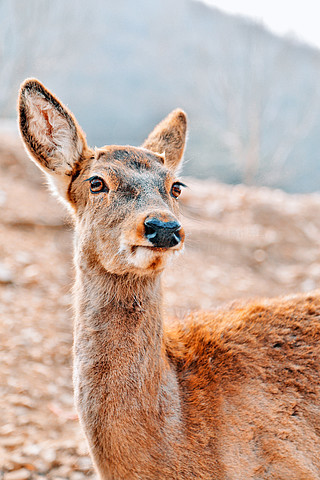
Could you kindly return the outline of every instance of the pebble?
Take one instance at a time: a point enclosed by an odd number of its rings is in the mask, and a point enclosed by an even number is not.
[[[58,467],[53,469],[52,472],[54,476],[54,477],[61,478],[59,477],[65,478],[69,478],[71,471],[72,471],[70,467],[65,465],[62,465]]]
[[[93,469],[92,462],[90,458],[86,456],[87,457],[82,457],[78,458],[77,462],[78,468],[84,471],[89,471]]]
[[[19,454],[12,453],[10,456],[10,458],[9,463],[5,466],[10,470],[16,470],[20,468],[25,467],[26,462],[27,462],[25,457],[24,457]]]
[[[2,445],[9,449],[14,449],[21,445],[23,445],[24,441],[24,437],[22,436],[15,436],[11,437],[4,437],[1,441],[1,445]]]
[[[4,476],[4,480],[27,480],[30,478],[31,474],[29,470],[23,468],[23,469],[16,470],[5,474]]]
[[[265,261],[267,257],[267,253],[263,250],[262,249],[258,249],[254,251],[253,255],[255,260],[259,263],[261,263]]]
[[[13,283],[13,275],[10,269],[2,263],[0,263],[0,284],[8,284]]]
[[[42,450],[41,455],[41,456],[44,460],[50,464],[53,464],[56,460],[56,453],[54,449],[45,449],[47,450]]]
[[[23,452],[27,455],[39,455],[40,451],[41,450],[39,446],[35,444],[31,444],[33,445],[27,445],[23,448]]]
[[[10,435],[14,432],[16,427],[12,424],[6,424],[1,427],[0,428],[0,435]]]
[[[77,472],[72,472],[72,474],[70,476],[70,480],[83,480],[85,477],[83,473]]]

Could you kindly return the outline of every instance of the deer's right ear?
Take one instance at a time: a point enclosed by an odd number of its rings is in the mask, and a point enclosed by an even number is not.
[[[36,79],[27,79],[21,86],[18,105],[19,113],[19,126],[23,141],[32,160],[47,174],[51,183],[62,197],[66,199],[70,178],[75,169],[75,165],[80,161],[84,151],[87,147],[85,137],[72,114]]]

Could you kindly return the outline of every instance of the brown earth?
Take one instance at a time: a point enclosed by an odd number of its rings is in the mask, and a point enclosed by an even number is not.
[[[27,158],[17,139],[6,136],[0,139],[0,331],[1,338],[0,405],[0,478],[7,480],[40,479],[71,480],[91,479],[95,477],[73,405],[71,352],[72,336],[71,288],[73,275],[72,258],[72,233],[62,207],[47,191],[40,173]],[[182,202],[183,218],[188,234],[186,250],[170,267],[164,277],[166,308],[169,317],[182,317],[189,309],[208,309],[240,297],[269,296],[313,289],[319,285],[320,275],[320,195],[291,195],[263,188],[250,188],[243,186],[231,186],[185,179],[190,188],[183,192]]]

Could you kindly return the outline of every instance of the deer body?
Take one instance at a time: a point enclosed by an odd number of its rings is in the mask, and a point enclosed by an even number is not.
[[[176,110],[157,126],[140,148],[111,146],[93,150],[87,146],[84,135],[70,112],[36,80],[27,80],[21,87],[19,108],[21,133],[29,154],[46,174],[56,190],[73,212],[75,224],[75,261],[76,269],[74,347],[74,379],[76,406],[100,480],[214,479],[219,480],[275,479],[280,480],[320,479],[320,294],[291,297],[270,301],[236,305],[224,311],[194,313],[181,323],[168,328],[163,324],[161,289],[161,273],[169,256],[183,248],[184,231],[178,220],[177,198],[182,184],[177,180],[176,172],[183,153],[186,130],[186,117],[182,111]]]

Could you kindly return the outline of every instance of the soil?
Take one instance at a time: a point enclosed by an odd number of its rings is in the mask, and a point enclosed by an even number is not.
[[[71,288],[73,280],[72,249],[72,228],[64,209],[48,192],[40,172],[28,159],[18,139],[7,135],[0,137],[0,332],[1,339],[0,404],[0,478],[7,480],[37,479],[78,480],[96,478],[73,404],[72,383],[72,329]],[[191,309],[209,309],[238,298],[269,296],[312,290],[320,283],[320,195],[288,195],[281,191],[243,186],[231,186],[188,178],[184,181],[190,186],[181,194],[182,220],[188,233],[185,252],[171,264],[164,275],[165,302],[167,318],[182,317]]]

